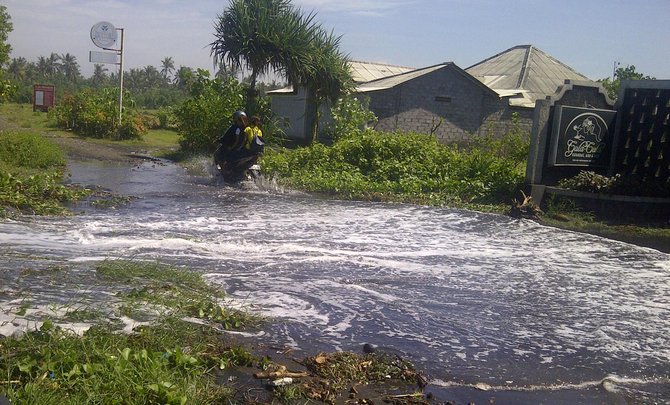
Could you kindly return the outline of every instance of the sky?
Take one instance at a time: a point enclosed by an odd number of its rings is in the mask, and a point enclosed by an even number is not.
[[[594,80],[611,77],[616,63],[623,67],[633,64],[638,72],[660,79],[670,79],[670,0],[302,0],[292,1],[305,12],[315,12],[317,21],[325,28],[341,36],[341,50],[353,60],[385,63],[418,68],[450,61],[464,69],[517,45],[532,45]],[[214,39],[214,23],[229,4],[227,0],[1,0],[0,4],[6,6],[14,28],[7,39],[12,48],[11,57],[23,57],[34,63],[39,56],[70,53],[76,57],[84,76],[89,77],[93,71],[93,63],[89,62],[89,51],[102,51],[91,42],[91,27],[105,20],[124,30],[124,70],[152,65],[160,70],[162,59],[171,56],[176,67],[184,66],[214,70],[209,45]],[[115,65],[106,65],[109,71],[118,70]]]

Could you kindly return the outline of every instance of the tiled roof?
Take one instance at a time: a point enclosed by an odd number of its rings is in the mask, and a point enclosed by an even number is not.
[[[509,49],[491,57],[464,70],[500,94],[505,94],[514,89],[525,91],[516,98],[523,98],[510,100],[514,105],[534,106],[536,100],[554,94],[559,86],[563,85],[566,79],[581,81],[591,81],[587,77],[581,74],[547,54],[531,45],[521,45]]]

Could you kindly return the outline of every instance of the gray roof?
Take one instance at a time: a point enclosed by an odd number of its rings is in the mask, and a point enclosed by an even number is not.
[[[438,64],[430,67],[412,70],[408,72],[363,83],[357,86],[356,91],[359,92],[364,92],[388,89],[413,79],[440,69],[448,65],[446,64]]]
[[[415,68],[399,66],[387,64],[371,62],[353,61],[349,61],[350,72],[355,83],[363,83],[416,70]],[[293,94],[293,86],[288,86],[283,88],[270,91],[266,94]]]
[[[374,80],[403,73],[414,70],[416,68],[405,67],[379,63],[355,61],[349,61],[350,71],[355,83],[362,83]]]
[[[383,78],[360,84],[356,87],[356,91],[360,93],[382,90],[389,89],[401,84],[430,73],[441,69],[448,68],[452,69],[463,76],[466,80],[470,80],[474,84],[479,86],[494,95],[497,94],[496,93],[460,68],[452,62],[443,63],[419,69],[412,70],[407,72]]]
[[[522,106],[533,107],[537,99],[543,99],[547,96],[555,93],[558,87],[564,84],[565,80],[590,81],[587,77],[581,74],[549,55],[531,45],[521,45],[508,49],[464,70],[470,74],[502,96],[512,96],[509,104]]]

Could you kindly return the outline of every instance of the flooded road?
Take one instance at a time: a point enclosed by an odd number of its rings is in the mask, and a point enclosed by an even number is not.
[[[670,255],[602,238],[544,227],[533,222],[460,210],[405,205],[327,200],[281,190],[265,183],[239,189],[223,187],[210,177],[189,177],[178,166],[148,162],[134,167],[71,164],[72,183],[100,185],[120,194],[136,196],[134,201],[113,211],[81,206],[79,215],[67,218],[34,218],[0,223],[0,255],[5,267],[0,274],[0,304],[5,310],[29,301],[32,307],[25,316],[0,311],[0,333],[8,335],[16,328],[31,327],[30,316],[48,307],[47,303],[75,301],[89,305],[105,301],[107,293],[87,285],[93,262],[110,258],[157,260],[194,269],[224,288],[234,304],[271,316],[274,320],[262,339],[308,351],[348,350],[359,352],[365,342],[406,357],[427,374],[432,390],[451,400],[486,403],[494,396],[499,403],[668,403],[670,392]],[[69,270],[41,284],[24,285],[22,271],[46,272],[65,267]]]

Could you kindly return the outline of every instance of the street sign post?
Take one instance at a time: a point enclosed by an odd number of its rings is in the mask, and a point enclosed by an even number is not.
[[[120,89],[119,96],[119,126],[122,119],[123,87],[123,68],[124,28],[116,28],[113,24],[106,21],[101,21],[92,26],[90,34],[92,42],[98,47],[108,51],[113,51],[113,53],[107,52],[90,51],[89,57],[89,61],[94,63],[119,64],[119,85]],[[120,31],[120,44],[119,48],[113,48],[118,39]]]
[[[89,51],[89,61],[93,63],[112,64],[118,64],[119,60],[119,55],[115,52],[109,52]]]

